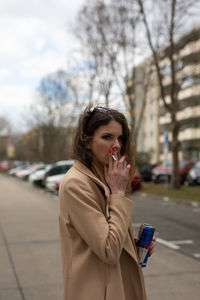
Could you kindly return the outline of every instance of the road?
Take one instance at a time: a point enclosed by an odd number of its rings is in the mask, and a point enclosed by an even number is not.
[[[40,189],[35,188],[25,182],[0,174],[0,300],[61,300],[62,291],[60,253],[58,234],[58,200],[56,196],[51,195]],[[147,222],[155,226],[158,243],[154,255],[149,259],[147,268],[144,269],[148,300],[182,300],[186,299],[195,300],[199,299],[200,281],[200,262],[198,257],[195,258],[194,253],[199,253],[199,207],[193,207],[143,196],[140,194],[132,195],[135,205],[133,216],[133,224],[137,232],[140,223]],[[173,245],[177,245],[178,249],[173,249]],[[193,243],[182,243],[189,240]]]
[[[180,202],[171,201],[168,199],[156,196],[152,196],[139,193],[135,195],[133,194],[132,198],[135,202],[135,206],[133,218],[133,224],[137,233],[140,223],[148,223],[154,226],[156,230],[157,241],[165,246],[178,251],[195,259],[200,260],[200,208],[197,203],[192,202],[190,205],[185,202]]]

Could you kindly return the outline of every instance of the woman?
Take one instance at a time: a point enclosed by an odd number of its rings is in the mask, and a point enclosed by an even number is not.
[[[78,126],[74,140],[73,149],[74,166],[67,172],[61,184],[59,193],[60,203],[60,237],[62,254],[64,289],[64,295],[63,300],[142,300],[146,299],[143,275],[139,265],[137,253],[132,227],[131,217],[134,204],[125,196],[128,184],[131,165],[125,163],[130,161],[130,151],[129,130],[124,115],[115,110],[97,107],[92,110],[88,107],[80,117]]]

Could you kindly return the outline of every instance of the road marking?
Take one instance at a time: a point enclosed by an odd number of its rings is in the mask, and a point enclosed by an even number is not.
[[[193,244],[193,241],[192,240],[188,240],[172,241],[167,241],[160,238],[156,238],[156,240],[157,242],[170,248],[176,250],[180,249],[180,246],[179,245],[189,244]]]
[[[174,250],[176,250],[180,249],[180,247],[172,242],[168,241],[162,239],[157,237],[156,239],[156,243],[157,242],[170,248]]]
[[[167,202],[171,199],[169,197],[163,197],[163,201]]]
[[[191,240],[184,240],[180,241],[170,241],[173,243],[177,245],[188,244],[193,244],[193,241]]]
[[[180,249],[180,246],[178,245],[182,245],[193,244],[193,240],[187,240],[171,241],[167,241],[158,237],[156,237],[156,242],[157,242],[174,250],[176,250]],[[133,228],[137,228],[140,227],[141,224],[139,223],[132,223],[133,227]]]
[[[196,258],[200,259],[200,253],[195,253],[192,255]]]

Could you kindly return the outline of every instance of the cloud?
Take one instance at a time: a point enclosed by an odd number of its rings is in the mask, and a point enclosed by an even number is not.
[[[1,1],[0,8],[0,37],[1,41],[0,54],[0,115],[5,114],[11,117],[13,125],[21,119],[20,112],[33,98],[34,92],[41,78],[49,73],[55,72],[59,69],[65,69],[67,58],[74,45],[73,37],[67,29],[67,23],[73,22],[73,18],[84,1],[80,0],[69,1],[63,0],[36,0],[32,1],[22,0],[15,1],[11,0]]]
[[[9,85],[5,85],[1,88],[0,97],[1,95],[0,104],[1,109],[0,111],[0,115],[4,117],[11,123],[11,127],[15,130],[20,130],[24,131],[25,125],[24,120],[23,120],[29,107],[33,100],[32,93],[33,93],[31,88],[26,85],[21,85],[17,84],[19,85],[12,85],[12,87]]]

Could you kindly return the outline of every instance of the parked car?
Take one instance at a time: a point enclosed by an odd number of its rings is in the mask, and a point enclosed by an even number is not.
[[[39,169],[40,170],[37,170],[31,174],[30,173],[29,180],[30,183],[38,185],[43,186],[44,178],[45,178],[45,174],[49,171],[52,166],[53,165],[44,165],[44,167]]]
[[[47,183],[47,179],[49,181],[49,179],[57,175],[62,175],[64,176],[68,170],[72,167],[74,161],[72,160],[68,160],[64,161],[60,161],[51,166],[51,168],[45,173],[45,177],[43,183],[46,188]],[[50,180],[51,181],[53,181],[53,179]]]
[[[6,171],[11,170],[9,169],[13,168],[13,162],[8,160],[2,160],[0,163],[0,170],[5,172]]]
[[[132,191],[133,192],[141,189],[142,187],[142,180],[141,175],[137,172],[135,172],[133,176],[133,179],[131,183]]]
[[[20,165],[9,170],[8,173],[8,174],[12,176],[16,176],[16,173],[21,170],[23,170],[29,167],[30,165],[30,163],[24,163]]]
[[[152,180],[152,171],[156,166],[156,164],[149,164],[145,166],[140,169],[139,172],[142,178],[142,182],[143,181],[147,182]]]
[[[190,185],[200,184],[200,159],[190,170],[187,176],[186,181],[187,184]]]
[[[46,186],[45,186],[48,191],[56,193],[58,192],[58,186],[60,183],[62,179],[65,175],[66,174],[57,174],[59,175],[49,176],[46,180]]]
[[[23,170],[21,170],[16,173],[16,177],[17,177],[24,180],[28,180],[29,176],[34,172],[38,170],[40,170],[44,168],[44,164],[33,164],[27,168]]]
[[[58,195],[60,186],[61,181],[60,181],[56,183],[56,192]]]
[[[165,161],[161,164],[160,164],[152,170],[152,179],[154,183],[167,182],[169,183],[171,179],[172,171],[172,161]],[[182,161],[179,161],[179,167],[180,181],[182,185],[185,181],[186,177],[193,165],[193,163],[186,161]]]

